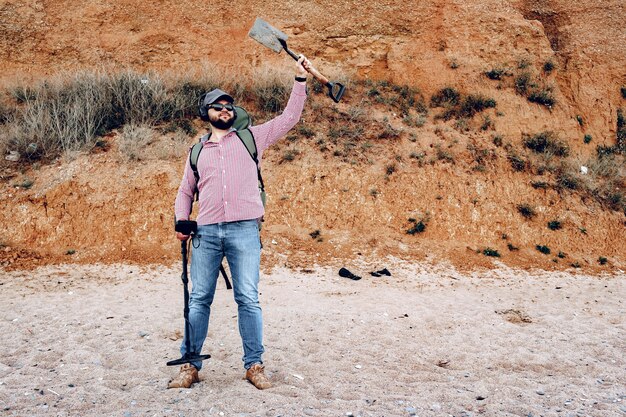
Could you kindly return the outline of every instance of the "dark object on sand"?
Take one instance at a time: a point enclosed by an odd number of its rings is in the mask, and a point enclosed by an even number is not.
[[[181,358],[167,362],[167,366],[173,366],[205,360],[212,356],[208,354],[202,355],[198,352],[190,352],[191,327],[189,319],[189,292],[188,288],[187,257],[187,246],[190,240],[189,238],[187,241],[181,241],[181,250],[183,266],[181,277],[184,289],[184,312],[186,353]],[[177,232],[189,235],[195,234],[197,227],[196,222],[188,221],[178,221],[175,228]]]
[[[359,276],[355,275],[347,269],[342,267],[339,271],[339,275],[342,277],[347,278],[354,280],[359,280],[362,278]]]
[[[383,269],[378,271],[372,272],[369,274],[375,277],[379,277],[383,275],[390,276],[392,276],[391,275],[390,271],[386,268]]]

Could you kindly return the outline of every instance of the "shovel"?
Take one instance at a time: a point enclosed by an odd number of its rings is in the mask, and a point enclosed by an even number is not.
[[[284,49],[296,62],[299,58],[299,55],[290,50],[287,45],[288,35],[273,27],[262,19],[257,18],[248,35],[253,39],[265,46],[279,53]],[[343,84],[336,82],[331,82],[312,66],[308,70],[316,79],[328,88],[328,94],[337,104],[344,94],[345,88]]]

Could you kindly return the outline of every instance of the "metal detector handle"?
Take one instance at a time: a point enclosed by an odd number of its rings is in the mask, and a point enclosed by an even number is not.
[[[181,244],[182,266],[182,270],[181,279],[184,284],[187,285],[188,281],[188,272],[187,268],[188,264],[187,251],[187,247],[189,239],[186,240],[182,241],[181,240]]]
[[[345,91],[345,86],[340,83],[332,83],[323,75],[316,69],[312,65],[307,71],[313,75],[318,81],[328,88],[328,95],[337,103],[340,101]],[[289,49],[285,40],[283,39],[277,39],[282,44],[283,48],[294,60],[299,61],[300,56]]]

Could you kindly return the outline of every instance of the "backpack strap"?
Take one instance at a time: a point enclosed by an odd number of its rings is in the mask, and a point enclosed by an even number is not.
[[[189,157],[190,159],[190,166],[192,170],[194,175],[195,181],[194,191],[195,201],[198,201],[199,195],[198,183],[199,181],[199,174],[197,166],[198,161],[200,153],[203,148],[203,142],[202,140],[192,146]]]
[[[257,168],[257,173],[259,188],[263,206],[265,207],[266,203],[266,195],[263,181],[259,164],[258,155],[256,144],[254,137],[252,133],[249,128],[236,131],[237,135],[242,142],[246,148],[251,157],[255,163]]]

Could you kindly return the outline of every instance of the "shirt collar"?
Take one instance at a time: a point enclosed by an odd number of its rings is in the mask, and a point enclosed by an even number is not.
[[[201,138],[201,142],[218,143],[221,141],[215,137],[212,136],[211,133],[208,133]],[[238,130],[233,127],[231,127],[228,131],[227,135],[231,133],[231,132],[235,132]]]

